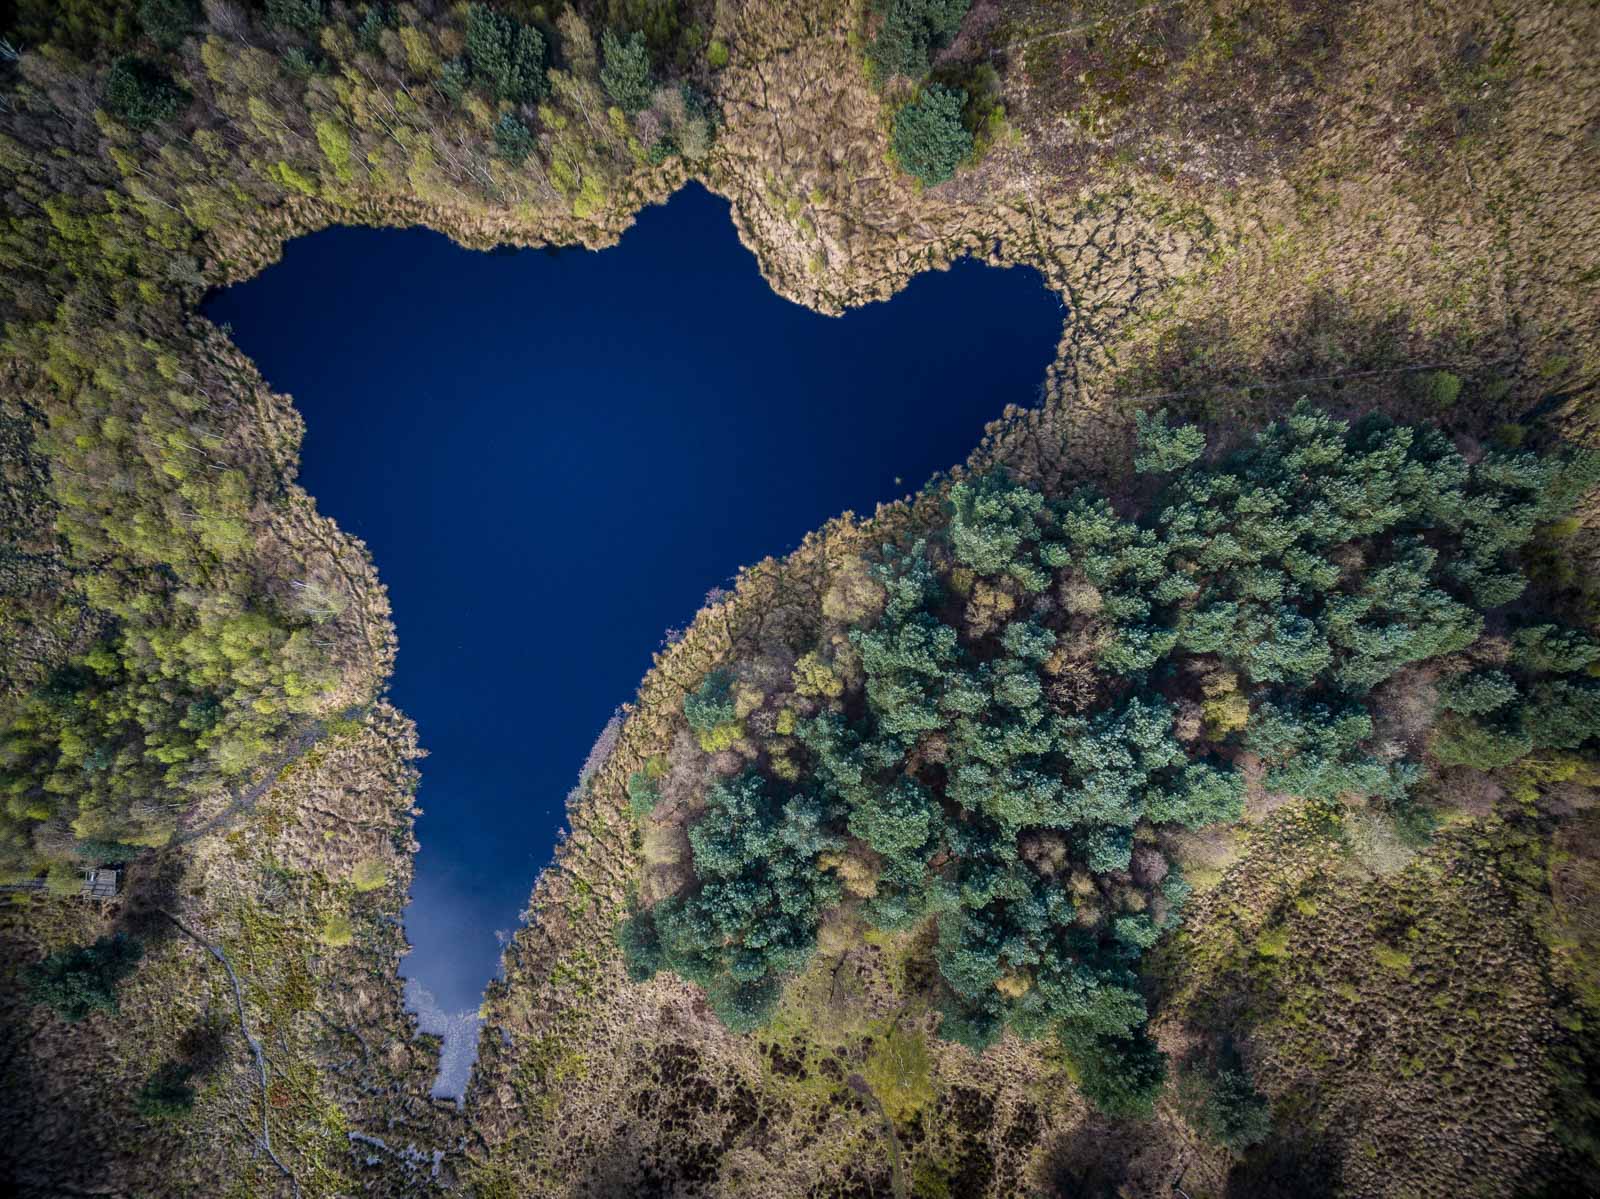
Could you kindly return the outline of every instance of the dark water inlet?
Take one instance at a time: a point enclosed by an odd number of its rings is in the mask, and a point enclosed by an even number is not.
[[[690,621],[708,589],[849,508],[865,514],[963,459],[1004,404],[1034,400],[1061,331],[1062,306],[1033,270],[996,270],[971,262],[917,277],[896,299],[829,319],[773,295],[736,237],[725,202],[694,185],[640,216],[619,247],[603,252],[476,254],[427,231],[336,228],[289,243],[282,262],[206,304],[276,389],[291,393],[307,424],[300,480],[325,513],[369,545],[392,604],[400,644],[391,697],[417,724],[424,748],[418,866],[404,921],[414,949],[402,966],[413,1002],[436,1030],[452,1019],[445,1093],[464,1083],[481,989],[497,968],[501,932],[514,927],[564,822],[564,801],[588,749],[618,703],[631,697],[666,629]]]

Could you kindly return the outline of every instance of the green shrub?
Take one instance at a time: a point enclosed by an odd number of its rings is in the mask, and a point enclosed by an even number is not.
[[[391,25],[390,12],[384,3],[374,3],[369,5],[357,29],[356,35],[357,43],[368,52],[376,52],[380,49],[382,32]]]
[[[81,862],[97,864],[118,863],[129,862],[146,852],[145,847],[118,841],[97,839],[83,839],[75,843],[72,852],[74,857]]]
[[[1447,371],[1433,371],[1423,376],[1421,382],[1428,403],[1436,410],[1443,411],[1453,407],[1462,389],[1463,381],[1459,376]]]
[[[664,966],[664,952],[654,918],[646,911],[636,913],[618,925],[617,941],[623,953],[624,962],[629,978],[635,982],[643,982],[653,977]]]
[[[1412,970],[1413,959],[1411,954],[1401,949],[1380,942],[1373,949],[1374,958],[1387,970],[1403,976],[1408,976]]]
[[[381,888],[388,882],[388,873],[386,863],[381,859],[369,858],[359,861],[351,871],[351,884],[357,892],[370,892]]]
[[[862,1071],[863,1077],[888,1116],[897,1123],[906,1121],[931,1104],[937,1095],[932,1076],[932,1059],[924,1036],[920,1031],[895,1025],[875,1038]]]
[[[143,947],[140,942],[120,933],[113,936],[100,938],[93,945],[73,947],[59,951],[25,969],[23,976],[30,1002],[48,1006],[67,1022],[78,1022],[96,1011],[117,1012],[118,987],[122,980],[133,973],[143,955]]]
[[[972,134],[962,125],[961,115],[964,98],[962,93],[934,84],[924,88],[915,99],[899,109],[894,118],[890,146],[901,168],[924,184],[932,187],[952,177],[957,167],[973,150]]]
[[[436,85],[443,94],[453,101],[459,102],[465,94],[470,84],[470,74],[466,65],[460,60],[451,60],[442,65]]]
[[[726,1027],[736,1033],[750,1032],[769,1023],[782,993],[777,978],[766,977],[753,981],[741,981],[729,975],[720,975],[707,988],[707,999],[713,1011]]]
[[[342,948],[352,944],[354,937],[354,929],[349,914],[344,912],[332,912],[325,917],[319,933],[321,943],[331,948]]]
[[[643,824],[654,809],[660,798],[659,784],[645,771],[637,771],[630,774],[627,787],[631,812],[636,823]]]
[[[302,47],[294,46],[283,51],[282,60],[285,71],[290,75],[299,79],[306,79],[322,69],[322,61]]]

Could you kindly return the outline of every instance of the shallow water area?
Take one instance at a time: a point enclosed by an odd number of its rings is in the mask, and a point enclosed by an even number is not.
[[[565,799],[592,744],[619,703],[629,699],[668,630],[688,624],[710,588],[728,584],[739,566],[783,553],[832,516],[901,497],[965,457],[1006,404],[1033,402],[1061,332],[1062,306],[1033,270],[999,270],[968,262],[917,277],[897,298],[831,319],[774,295],[737,239],[725,202],[696,185],[644,213],[615,249],[473,253],[425,230],[330,229],[289,243],[281,263],[209,300],[205,315],[226,324],[274,388],[292,394],[307,423],[300,480],[325,513],[368,544],[390,597],[400,645],[390,696],[417,724],[422,745],[418,866],[404,923],[414,951],[403,961],[408,1003],[448,1041],[438,1094],[460,1094],[473,1055],[481,993],[565,822]]]

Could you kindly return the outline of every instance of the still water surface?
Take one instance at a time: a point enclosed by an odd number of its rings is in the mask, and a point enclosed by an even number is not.
[[[464,1085],[482,990],[564,823],[564,801],[594,740],[619,702],[629,699],[668,629],[688,623],[708,590],[848,508],[865,514],[963,459],[1004,404],[1034,401],[1060,332],[1062,307],[1034,272],[964,263],[916,278],[896,299],[828,319],[773,295],[732,229],[727,203],[696,185],[644,213],[615,249],[475,253],[424,230],[331,229],[289,243],[281,263],[209,300],[206,315],[225,323],[274,388],[292,394],[307,423],[300,480],[324,512],[368,544],[389,594],[400,644],[391,697],[416,722],[423,747],[417,870],[404,923],[414,949],[402,965],[412,1003],[449,1042],[441,1094]]]

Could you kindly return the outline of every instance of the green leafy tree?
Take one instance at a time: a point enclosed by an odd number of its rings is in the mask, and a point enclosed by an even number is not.
[[[952,177],[957,167],[973,150],[972,137],[961,122],[964,94],[934,83],[921,90],[915,99],[900,108],[894,117],[890,146],[901,168],[927,186],[934,186]]]
[[[52,954],[23,971],[30,1001],[52,1008],[63,1020],[75,1023],[98,1011],[116,1012],[119,983],[134,971],[143,954],[141,943],[120,933],[114,936],[100,938],[93,945],[71,947]]]
[[[649,107],[653,90],[648,50],[643,35],[637,32],[620,39],[611,29],[604,29],[601,40],[603,63],[600,74],[602,85],[615,104],[626,112],[637,112]]]
[[[1600,686],[1588,680],[1576,681],[1558,679],[1540,683],[1534,687],[1525,714],[1524,725],[1535,745],[1542,748],[1575,749],[1600,733]]]
[[[1448,766],[1464,766],[1482,770],[1489,770],[1508,765],[1524,757],[1533,750],[1533,741],[1523,724],[1520,711],[1501,719],[1479,719],[1462,716],[1452,716],[1438,725],[1430,742],[1430,751],[1441,764]]]

